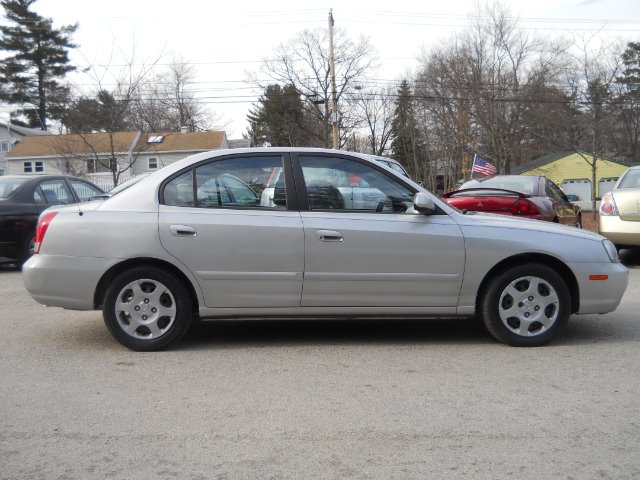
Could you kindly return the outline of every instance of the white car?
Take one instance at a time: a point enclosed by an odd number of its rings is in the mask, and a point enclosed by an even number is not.
[[[81,310],[102,309],[108,331],[122,344],[134,350],[158,350],[180,339],[194,318],[371,317],[478,317],[496,339],[514,346],[544,345],[556,336],[571,314],[607,313],[617,308],[627,285],[628,271],[618,260],[614,244],[599,235],[571,227],[501,216],[460,213],[404,176],[361,154],[321,149],[271,148],[212,152],[195,155],[159,170],[110,198],[78,206],[50,208],[41,215],[37,229],[35,255],[23,266],[23,282],[34,299],[46,305]],[[348,199],[350,189],[363,189],[363,197]],[[272,182],[271,202],[264,202],[264,192]]]

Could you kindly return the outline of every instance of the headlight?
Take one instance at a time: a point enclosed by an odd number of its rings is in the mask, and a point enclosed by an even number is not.
[[[611,261],[611,262],[615,263],[619,262],[618,253],[616,248],[614,244],[609,240],[605,238],[602,242],[602,243]]]

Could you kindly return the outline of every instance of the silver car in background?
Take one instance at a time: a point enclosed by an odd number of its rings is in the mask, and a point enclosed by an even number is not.
[[[113,337],[128,348],[145,351],[165,348],[181,338],[194,318],[373,317],[478,317],[497,340],[516,346],[540,346],[554,339],[571,314],[607,313],[617,308],[627,284],[628,270],[619,263],[614,244],[597,234],[560,225],[485,214],[462,214],[406,177],[361,154],[319,149],[269,148],[211,152],[191,156],[159,170],[112,197],[82,205],[49,209],[41,215],[37,229],[35,254],[23,267],[23,282],[34,299],[46,305],[81,310],[102,309],[104,320]]]

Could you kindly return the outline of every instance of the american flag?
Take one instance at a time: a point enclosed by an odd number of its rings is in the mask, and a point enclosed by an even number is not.
[[[480,157],[478,155],[474,155],[474,159],[471,172],[472,172],[472,178],[474,173],[478,173],[485,177],[489,177],[497,175],[497,170],[494,165],[484,160]]]

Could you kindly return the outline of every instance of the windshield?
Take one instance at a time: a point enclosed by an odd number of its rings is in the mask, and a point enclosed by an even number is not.
[[[536,194],[536,189],[538,181],[538,177],[530,176],[498,176],[492,178],[476,180],[471,180],[463,184],[459,189],[460,190],[475,188],[481,188],[504,189],[532,195]]]
[[[21,185],[28,180],[25,178],[16,178],[0,177],[0,198],[7,198]]]

